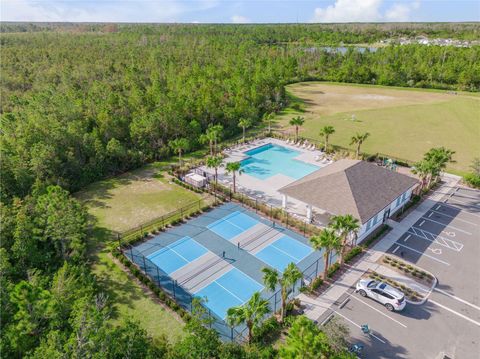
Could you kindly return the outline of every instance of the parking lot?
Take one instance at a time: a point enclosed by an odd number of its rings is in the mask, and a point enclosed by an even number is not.
[[[361,342],[365,347],[362,357],[377,358],[479,358],[480,347],[480,267],[478,260],[480,253],[480,191],[459,187],[451,188],[442,201],[436,203],[412,226],[400,236],[387,252],[411,262],[436,276],[439,281],[425,303],[418,305],[408,303],[404,311],[397,313],[388,311],[380,304],[370,299],[362,297],[352,289],[333,305],[329,315],[340,317],[342,321],[350,327],[352,343]],[[368,324],[372,331],[371,335],[364,335],[360,329],[361,324]]]

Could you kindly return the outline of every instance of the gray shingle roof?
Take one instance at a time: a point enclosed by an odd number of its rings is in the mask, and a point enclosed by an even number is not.
[[[350,214],[365,223],[402,194],[417,183],[416,179],[406,175],[394,172],[368,162],[357,160],[344,159],[333,163],[298,180],[280,189],[281,193],[336,215]]]

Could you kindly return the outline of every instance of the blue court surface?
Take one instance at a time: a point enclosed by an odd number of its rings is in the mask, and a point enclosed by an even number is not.
[[[288,236],[283,236],[254,255],[282,273],[288,264],[292,262],[296,264],[300,262],[311,253],[314,252],[312,248]]]
[[[147,256],[147,258],[166,273],[170,274],[203,255],[209,251],[193,239],[189,237],[183,237],[175,242]]]
[[[253,293],[262,291],[264,287],[241,271],[235,268],[234,268],[229,271],[196,293],[195,296],[203,298],[206,298],[205,305],[220,318],[224,319],[229,308],[242,305],[249,300]]]
[[[251,217],[239,211],[236,211],[214,222],[207,226],[207,228],[220,236],[225,239],[230,240],[249,229],[260,222]]]

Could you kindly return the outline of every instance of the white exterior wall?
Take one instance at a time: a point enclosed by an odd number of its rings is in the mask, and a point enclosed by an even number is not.
[[[401,209],[404,204],[406,204],[411,197],[414,187],[411,188],[398,197],[388,206],[382,210],[375,216],[366,223],[362,224],[358,234],[357,244],[361,243],[364,239],[376,229],[383,224],[383,217],[386,210],[390,209],[389,218],[400,209]]]

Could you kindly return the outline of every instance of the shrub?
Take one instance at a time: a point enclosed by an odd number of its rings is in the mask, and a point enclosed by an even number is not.
[[[323,279],[320,277],[318,277],[314,279],[311,284],[311,287],[313,291],[319,288],[323,283]]]
[[[327,277],[330,278],[331,278],[340,267],[340,264],[337,262],[333,264],[328,270]]]
[[[475,173],[467,173],[463,178],[464,182],[469,185],[475,188],[480,188],[480,175],[479,175]]]
[[[347,263],[357,256],[358,255],[363,251],[361,247],[357,246],[358,247],[355,247],[345,255],[345,262],[347,262]]]

